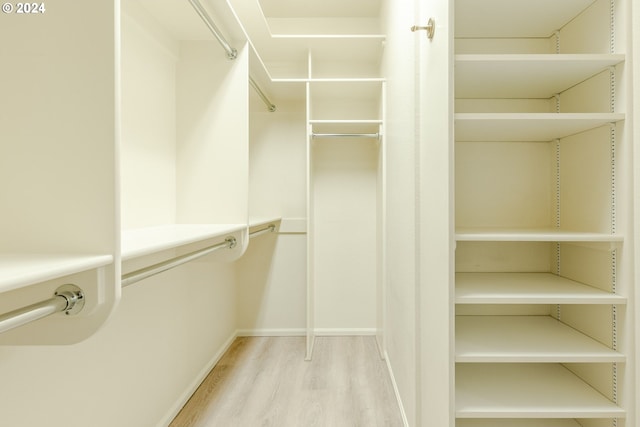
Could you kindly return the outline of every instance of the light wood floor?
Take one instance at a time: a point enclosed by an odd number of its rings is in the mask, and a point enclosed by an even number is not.
[[[252,427],[256,426],[293,427],[329,426],[334,427],[402,427],[402,421],[385,364],[380,358],[374,337],[316,337],[313,361],[304,361],[305,337],[246,337],[237,339],[173,421],[169,427]]]

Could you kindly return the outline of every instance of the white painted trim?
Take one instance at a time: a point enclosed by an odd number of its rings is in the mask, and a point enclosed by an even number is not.
[[[409,427],[409,425],[400,394],[391,365],[389,359],[388,354],[385,350],[384,360],[393,386],[394,392],[396,399],[401,415],[403,422],[403,427]]]
[[[174,405],[169,410],[164,417],[158,424],[158,426],[169,426],[172,421],[206,378],[211,371],[230,347],[231,345],[238,336],[238,331],[234,331],[231,335],[209,362],[204,367],[176,401]]]
[[[314,330],[315,336],[374,336],[378,332],[376,328],[316,328]]]
[[[275,337],[296,336],[306,336],[306,328],[290,328],[288,329],[241,329],[237,331],[237,336],[242,337],[250,337],[254,336],[259,337],[266,337],[271,336]]]

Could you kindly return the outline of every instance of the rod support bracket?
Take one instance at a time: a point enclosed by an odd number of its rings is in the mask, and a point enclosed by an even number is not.
[[[233,60],[237,59],[238,53],[237,54],[237,49],[233,48],[230,49],[232,50],[227,53],[227,57],[229,60]]]
[[[63,310],[66,315],[74,315],[79,313],[83,308],[85,304],[85,300],[84,295],[82,289],[72,284],[64,284],[56,289],[54,294],[55,296],[64,298],[66,301],[66,308]]]

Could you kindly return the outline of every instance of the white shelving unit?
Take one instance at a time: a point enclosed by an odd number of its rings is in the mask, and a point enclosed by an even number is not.
[[[225,237],[236,234],[247,229],[247,224],[174,224],[170,225],[127,230],[122,233],[122,257],[123,261],[127,261],[139,257],[155,254],[167,250],[175,249],[181,246],[202,242],[213,239],[224,240]]]
[[[113,4],[79,5],[63,0],[39,19],[25,21],[7,15],[2,24],[3,38],[14,40],[0,51],[3,66],[0,140],[0,192],[2,196],[2,219],[0,226],[0,313],[10,312],[52,298],[58,286],[71,282],[83,291],[85,307],[75,315],[56,314],[2,334],[0,345],[59,345],[76,343],[92,335],[106,320],[120,299],[118,282],[119,258],[117,243],[117,147],[118,143],[117,84],[116,70],[118,47]],[[78,52],[84,52],[84,61],[79,63],[70,59],[77,57]]]
[[[550,273],[461,273],[456,273],[456,304],[625,304],[627,299],[623,296],[609,292],[572,280]]]
[[[625,114],[613,113],[457,113],[455,117],[456,137],[458,141],[550,141],[563,138],[623,120]]]
[[[48,281],[104,267],[110,265],[113,261],[113,255],[77,255],[51,254],[1,254],[0,259],[0,292],[5,292]]]
[[[214,244],[231,235],[237,239],[238,248],[231,251],[237,258],[247,245],[248,211],[248,107],[250,47],[244,43],[237,43],[238,57],[231,61],[188,2],[162,3],[143,1],[127,2],[123,8],[123,85],[122,250],[125,273],[133,267],[143,268],[175,253],[207,244]],[[232,12],[222,5],[211,7],[207,4],[206,9],[216,22],[233,22]],[[220,29],[232,41],[242,36],[236,27]]]
[[[461,54],[455,56],[455,88],[457,96],[472,98],[549,98],[606,70],[624,61],[624,55],[617,54]]]
[[[528,4],[495,0],[479,3],[465,0],[456,1],[455,99],[456,177],[456,408],[457,426],[581,426],[624,426],[631,397],[619,393],[625,381],[621,367],[633,362],[626,352],[629,344],[621,334],[628,297],[625,279],[629,277],[628,240],[627,213],[617,208],[625,197],[617,188],[627,177],[619,165],[621,157],[629,155],[622,138],[626,124],[622,90],[626,55],[615,42],[624,24],[614,15],[624,7],[621,1],[579,0],[557,3],[546,1]]]
[[[456,241],[520,241],[531,242],[535,241],[540,242],[609,242],[614,243],[623,241],[623,236],[612,234],[572,231],[565,231],[557,229],[537,229],[501,228],[469,228],[461,227],[456,230]]]
[[[549,316],[458,316],[456,320],[456,362],[499,363],[528,363],[535,362],[578,363],[624,362],[625,356]]]
[[[533,364],[523,363],[513,364],[507,363],[491,364],[463,363],[457,365],[456,398],[456,413],[459,418],[624,418],[625,411],[613,403],[566,368],[558,364]]]
[[[383,196],[380,177],[383,172],[383,114],[382,109],[384,80],[380,78],[352,78],[347,74],[342,78],[311,78],[308,83],[309,104],[309,166],[310,199],[309,206],[310,224],[309,247],[311,270],[308,292],[314,295],[307,310],[315,317],[309,324],[309,358],[315,334],[376,333],[382,315],[378,299],[381,282],[376,266],[381,262],[380,241],[380,208]],[[339,75],[341,68],[322,67],[324,58],[311,56],[310,75]],[[336,251],[336,243],[349,233],[354,244]],[[352,295],[359,295],[358,300],[353,299]]]

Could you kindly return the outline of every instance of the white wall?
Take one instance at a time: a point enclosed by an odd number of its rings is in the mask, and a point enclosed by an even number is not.
[[[387,243],[386,250],[387,264],[386,317],[387,321],[385,338],[388,361],[392,371],[408,424],[416,426],[416,381],[417,375],[416,330],[416,239],[415,170],[415,96],[413,76],[415,69],[413,45],[413,36],[407,29],[414,20],[413,2],[408,6],[399,6],[395,1],[387,0],[381,13],[387,35],[383,63],[383,74],[387,79],[386,153],[387,169]]]
[[[236,263],[237,269],[237,325],[240,335],[304,335],[306,326],[306,233],[274,234],[269,233],[252,239],[246,252]]]
[[[260,110],[250,112],[249,159],[249,211],[251,217],[306,218],[306,118],[304,104],[278,102],[277,112],[268,112],[261,102],[255,107]],[[253,88],[250,95],[255,95]]]
[[[312,145],[313,171],[313,188],[315,227],[314,243],[315,247],[315,328],[317,334],[373,333],[376,326],[376,293],[377,191],[377,141],[369,139],[350,140],[336,138],[315,141]]]
[[[113,316],[100,331],[84,342],[70,346],[0,347],[0,424],[18,427],[48,426],[55,427],[125,427],[158,426],[168,423],[190,395],[201,376],[205,374],[235,331],[235,298],[233,265],[198,262],[165,273],[125,289],[119,306]]]
[[[179,46],[166,32],[141,10],[134,7],[135,3],[131,3],[124,11],[122,18],[122,135],[120,172],[121,176],[122,229],[176,223],[176,69],[179,56]]]
[[[258,99],[250,112],[249,177],[249,214],[251,218],[282,218],[281,228],[283,233],[262,235],[250,240],[249,247],[241,259],[237,262],[238,295],[237,316],[238,327],[240,335],[304,335],[306,326],[306,246],[307,238],[305,226],[306,210],[306,137],[304,104],[292,102],[278,102],[277,112],[268,112],[262,101]],[[252,89],[249,96],[256,97]]]

